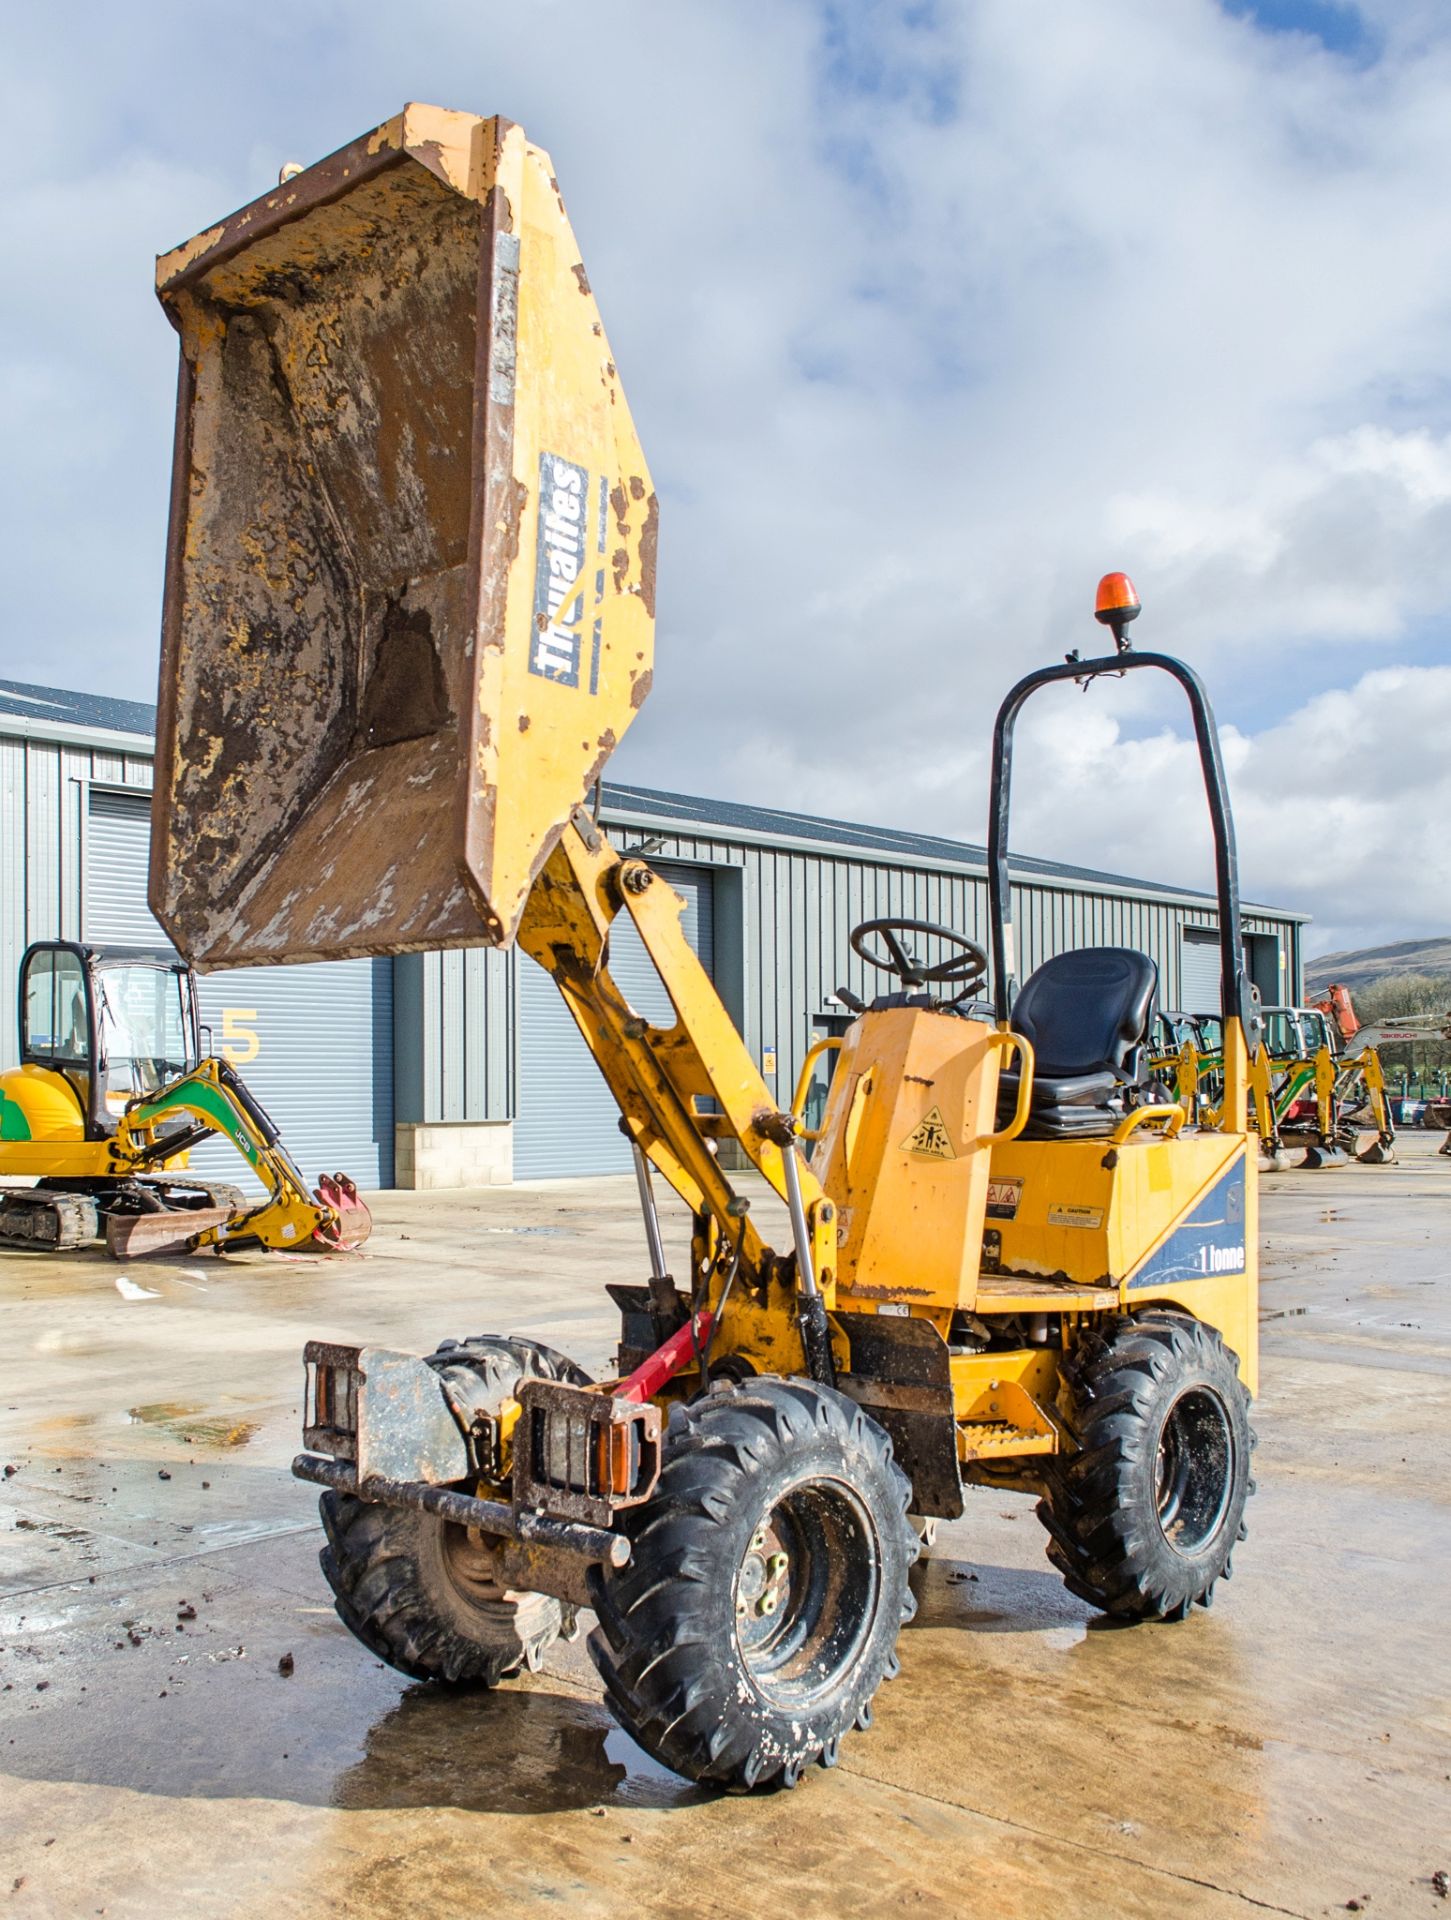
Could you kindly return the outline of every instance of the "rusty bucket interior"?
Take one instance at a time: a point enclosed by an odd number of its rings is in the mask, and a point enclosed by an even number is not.
[[[150,902],[180,951],[201,968],[383,954],[511,940],[533,878],[647,694],[652,670],[656,509],[649,476],[548,157],[508,122],[415,106],[158,261],[158,292],[181,338],[181,364],[161,670]]]

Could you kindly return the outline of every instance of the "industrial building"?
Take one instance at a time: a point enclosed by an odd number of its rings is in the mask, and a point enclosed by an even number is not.
[[[612,1101],[547,974],[518,954],[475,950],[211,974],[202,981],[202,1010],[216,1046],[242,1070],[308,1177],[341,1168],[366,1188],[464,1186],[625,1170],[629,1163]],[[886,914],[935,920],[986,941],[987,897],[983,849],[937,838],[606,783],[601,819],[619,846],[646,845],[652,863],[686,900],[686,929],[780,1100],[789,1101],[803,1055],[831,1012],[835,987],[874,992],[846,940],[857,922]],[[17,966],[28,940],[57,937],[154,948],[165,941],[146,904],[154,709],[144,704],[0,681],[0,1067],[15,1063]],[[1013,861],[1021,974],[1072,945],[1119,944],[1143,948],[1159,963],[1163,1004],[1200,1009],[1218,1005],[1215,903],[1208,895],[1024,857]],[[1268,1003],[1294,1002],[1301,985],[1301,914],[1255,906],[1244,916],[1250,973]],[[612,969],[638,1012],[664,1023],[670,1009],[628,921],[612,940]],[[194,1167],[236,1178],[237,1158],[221,1143],[192,1156]]]

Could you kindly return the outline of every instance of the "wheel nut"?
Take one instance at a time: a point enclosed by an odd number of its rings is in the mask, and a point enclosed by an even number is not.
[[[778,1576],[786,1570],[788,1563],[788,1557],[783,1551],[770,1555],[767,1562],[768,1573],[773,1577]]]
[[[776,1611],[778,1603],[777,1596],[770,1591],[762,1595],[757,1607],[758,1613],[765,1615],[771,1615]]]

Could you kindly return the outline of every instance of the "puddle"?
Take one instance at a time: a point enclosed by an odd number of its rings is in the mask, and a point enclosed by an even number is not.
[[[174,1402],[160,1402],[131,1408],[122,1416],[127,1425],[144,1425],[168,1431],[185,1444],[223,1450],[244,1447],[258,1431],[258,1422],[206,1412],[198,1405]]]
[[[555,1226],[487,1226],[471,1230],[484,1234],[517,1237],[575,1237],[576,1229]]]
[[[465,1811],[528,1813],[611,1807],[660,1808],[700,1801],[701,1791],[649,1759],[597,1703],[533,1688],[448,1697],[422,1687],[410,1690],[366,1733],[364,1758],[335,1781],[333,1804],[349,1809],[453,1806]]]

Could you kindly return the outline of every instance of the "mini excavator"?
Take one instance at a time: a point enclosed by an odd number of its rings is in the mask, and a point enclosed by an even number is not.
[[[818,1128],[779,1104],[682,930],[682,902],[641,853],[613,848],[587,798],[651,686],[658,507],[550,158],[510,122],[414,105],[158,261],[158,292],[181,341],[181,374],[164,629],[151,905],[180,949],[201,964],[235,966],[514,942],[549,973],[613,1093],[635,1155],[644,1233],[639,1282],[609,1287],[621,1334],[607,1379],[520,1334],[454,1332],[422,1356],[367,1343],[309,1342],[300,1478],[321,1488],[322,1568],[343,1622],[373,1655],[422,1682],[492,1684],[533,1665],[586,1605],[597,1619],[589,1644],[613,1714],[655,1758],[689,1779],[734,1790],[793,1784],[871,1722],[876,1689],[895,1674],[921,1534],[982,1488],[1035,1494],[1051,1562],[1086,1605],[1122,1622],[1185,1621],[1212,1602],[1245,1530],[1257,1365],[1257,1182],[1246,1098],[1259,1009],[1243,963],[1235,843],[1215,722],[1201,681],[1182,661],[1128,644],[1138,601],[1125,575],[1106,575],[1095,611],[1114,648],[1031,672],[1005,696],[992,737],[989,948],[956,927],[885,920],[854,930],[884,989],[846,1027]],[[1167,676],[1188,700],[1214,835],[1223,986],[1223,1099],[1212,1127],[1155,1093],[1147,1062],[1157,969],[1145,953],[1109,946],[1052,955],[1019,982],[1008,852],[1013,727],[1027,699],[1065,683],[1096,689],[1128,673]],[[674,1009],[657,1025],[632,1008],[611,973],[612,930],[629,920]],[[655,1194],[661,1178],[686,1202],[691,1242],[672,1270]],[[782,1201],[780,1235],[757,1221],[762,1188]]]
[[[31,1177],[35,1185],[0,1187],[0,1245],[56,1252],[87,1244],[102,1235],[117,1258],[214,1246],[220,1253],[248,1248],[341,1250],[362,1244],[372,1224],[366,1207],[346,1175],[324,1176],[312,1193],[282,1144],[276,1127],[229,1061],[201,1055],[195,974],[171,952],[89,946],[58,940],[33,943],[22,957],[19,979],[19,1067],[0,1075],[0,1177]],[[185,1176],[189,1151],[217,1134],[231,1142],[267,1191],[253,1203],[235,1186]]]

